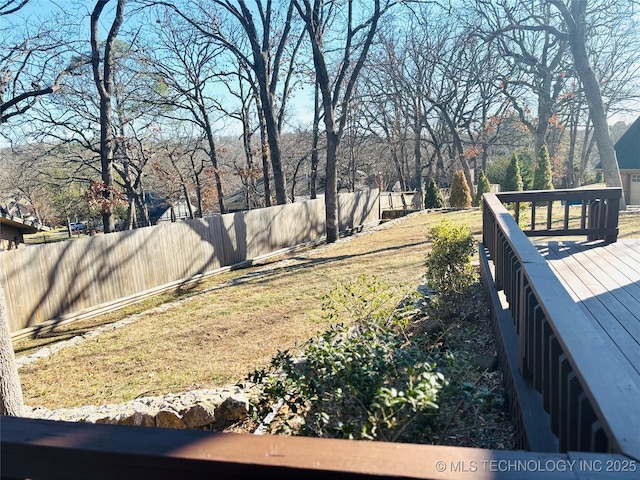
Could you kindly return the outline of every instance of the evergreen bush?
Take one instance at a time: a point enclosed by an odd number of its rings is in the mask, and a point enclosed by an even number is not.
[[[454,208],[469,208],[472,204],[472,199],[470,189],[465,177],[463,170],[459,170],[454,173],[452,182],[450,199],[449,200],[450,206]]]
[[[445,205],[444,199],[440,190],[433,179],[430,179],[426,189],[425,196],[425,208],[429,209],[434,208],[443,208]]]
[[[476,280],[476,273],[471,264],[471,256],[473,255],[475,242],[468,226],[456,224],[448,220],[443,220],[429,231],[429,238],[432,243],[432,250],[427,256],[426,265],[427,269],[426,281],[429,286],[438,291],[444,298],[453,298],[466,292]]]
[[[538,163],[535,170],[533,186],[533,190],[548,190],[553,189],[552,176],[552,171],[549,153],[547,146],[543,145],[541,149],[540,148]]]
[[[523,184],[522,190],[526,191],[533,189],[535,163],[532,153],[528,150],[522,150],[517,153],[518,159],[518,164]]]
[[[504,191],[523,191],[523,181],[521,176],[518,158],[517,154],[514,152],[510,163],[506,170],[504,186]]]
[[[491,187],[488,179],[483,170],[480,170],[478,181],[476,196],[474,202],[474,206],[481,206],[482,202],[483,194],[491,192]]]

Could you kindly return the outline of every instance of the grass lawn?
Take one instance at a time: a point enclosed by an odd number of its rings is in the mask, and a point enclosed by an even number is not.
[[[26,405],[56,408],[123,402],[141,396],[183,391],[193,388],[210,388],[239,381],[256,368],[265,366],[274,354],[305,341],[312,335],[327,328],[328,320],[322,318],[321,299],[336,284],[350,280],[361,274],[375,275],[394,284],[402,284],[413,290],[420,282],[428,249],[427,235],[430,228],[444,218],[468,225],[478,241],[481,237],[481,211],[470,210],[417,213],[386,225],[381,229],[352,237],[327,246],[288,257],[286,261],[262,265],[213,277],[189,289],[156,297],[117,313],[71,324],[37,338],[17,342],[15,348],[17,355],[29,354],[39,347],[86,331],[173,300],[187,300],[165,311],[146,315],[133,324],[92,338],[79,346],[71,347],[20,369]],[[640,238],[640,213],[620,215],[621,238]]]
[[[337,283],[350,280],[361,274],[375,275],[395,284],[403,284],[412,290],[418,285],[424,272],[428,229],[445,217],[468,225],[479,240],[481,233],[481,213],[475,209],[442,213],[420,212],[395,222],[386,228],[363,234],[301,254],[288,257],[287,261],[229,273],[209,279],[186,292],[180,292],[150,301],[125,313],[130,313],[154,306],[168,300],[190,295],[189,300],[164,312],[155,313],[123,328],[99,335],[78,346],[68,348],[19,370],[27,405],[55,408],[123,402],[141,396],[183,391],[192,388],[209,388],[239,381],[255,368],[264,366],[278,350],[286,349],[306,340],[313,334],[326,329],[328,322],[322,318],[321,299]],[[84,332],[92,327],[122,319],[124,312],[68,325],[41,338],[18,342],[15,347],[18,355],[27,354],[44,344]],[[220,289],[211,288],[224,283]]]

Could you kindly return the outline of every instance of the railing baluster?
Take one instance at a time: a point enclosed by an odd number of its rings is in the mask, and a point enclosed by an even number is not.
[[[532,352],[533,374],[533,382],[534,386],[538,392],[542,392],[542,386],[543,380],[542,376],[543,372],[543,356],[544,350],[543,343],[543,324],[545,320],[543,309],[537,304],[532,318],[532,340],[534,348]]]
[[[586,451],[590,450],[592,428],[597,419],[586,393],[582,392],[579,397],[578,402],[578,410],[579,422],[577,434],[578,441],[577,450]]]
[[[516,322],[517,328],[517,333],[519,336],[519,360],[520,358],[519,369],[522,377],[526,379],[531,377],[531,352],[532,348],[530,330],[531,309],[533,308],[533,299],[534,295],[526,279],[521,279],[521,288],[522,292],[521,296],[519,320]]]
[[[541,392],[543,400],[543,407],[546,412],[550,414],[551,396],[551,387],[550,383],[551,375],[551,343],[552,339],[555,339],[550,324],[545,317],[543,320],[543,346],[544,344],[542,355],[542,387]]]
[[[536,228],[536,202],[532,202],[531,205],[531,226],[530,230],[535,232]]]
[[[557,436],[559,435],[560,427],[560,370],[560,365],[563,357],[566,359],[556,338],[555,335],[550,338],[550,358],[551,366],[549,378],[551,397],[549,413],[551,422],[551,431]]]
[[[580,399],[580,395],[584,392],[577,377],[573,371],[571,371],[567,379],[567,394],[568,398],[567,405],[567,420],[566,451],[575,451],[579,449],[580,409],[579,410]]]
[[[562,453],[567,451],[568,437],[570,433],[568,429],[568,416],[570,408],[569,405],[570,401],[569,394],[569,376],[573,374],[568,358],[565,354],[562,354],[559,363],[559,381],[558,385],[559,401],[558,419],[559,425],[558,437],[559,443],[559,449]]]
[[[564,210],[564,223],[563,225],[565,230],[568,230],[569,228],[570,207],[570,201],[565,201]]]
[[[620,204],[620,200],[617,198],[611,198],[607,200],[607,218],[606,229],[615,229],[617,233],[613,234],[607,234],[604,239],[606,243],[612,243],[617,241],[618,231],[618,219]]]
[[[547,228],[549,231],[552,227],[552,209],[553,201],[549,201],[547,207]]]
[[[595,452],[607,452],[609,449],[609,445],[608,438],[599,420],[598,420],[592,424],[591,433],[591,438],[590,451]]]

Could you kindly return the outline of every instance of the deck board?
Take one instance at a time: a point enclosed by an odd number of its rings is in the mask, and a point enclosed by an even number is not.
[[[540,252],[547,260],[550,266],[573,299],[589,317],[593,319],[612,340],[636,372],[640,375],[640,240],[632,241],[626,240],[607,245],[597,242],[551,242],[537,245]]]

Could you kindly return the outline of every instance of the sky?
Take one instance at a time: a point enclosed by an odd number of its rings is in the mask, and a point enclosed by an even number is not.
[[[60,14],[79,15],[84,16],[86,20],[80,28],[78,34],[88,39],[89,33],[88,18],[95,4],[95,0],[30,0],[28,4],[19,12],[15,15],[36,23],[41,18],[47,18],[54,14]],[[304,128],[311,124],[313,116],[313,89],[309,86],[305,86],[296,92],[294,97],[290,103],[289,128]],[[640,101],[632,106],[632,113],[616,115],[609,120],[611,124],[622,121],[628,124],[632,123],[640,113]],[[116,2],[112,0],[103,14],[104,20],[101,30],[102,39],[106,34],[115,8]],[[240,126],[234,127],[232,122],[220,120],[217,125],[219,129],[224,129],[232,134],[240,134]],[[214,94],[221,98],[229,97],[224,87],[220,87]]]

